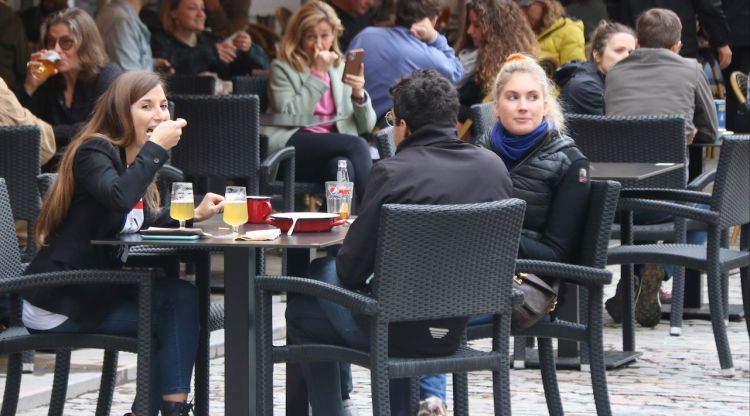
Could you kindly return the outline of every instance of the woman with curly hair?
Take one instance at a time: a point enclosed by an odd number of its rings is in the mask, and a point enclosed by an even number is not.
[[[515,0],[525,13],[529,23],[537,37],[541,51],[540,58],[548,58],[557,66],[575,60],[582,62],[586,60],[585,53],[584,26],[581,20],[573,20],[564,16],[565,10],[558,0]]]
[[[528,23],[521,9],[511,0],[469,0],[466,5],[466,17],[463,32],[457,41],[455,49],[464,67],[464,75],[457,85],[461,107],[459,118],[460,122],[466,120],[470,106],[481,102],[490,95],[494,78],[502,65],[506,56],[518,52],[536,55],[539,50],[535,35]]]

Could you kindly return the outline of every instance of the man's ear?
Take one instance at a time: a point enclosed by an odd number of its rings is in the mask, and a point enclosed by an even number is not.
[[[680,50],[681,50],[682,44],[681,40],[679,40],[669,49],[673,52],[677,54],[679,54]]]
[[[430,18],[430,21],[433,27],[435,27],[437,22],[438,16],[433,16],[435,17]]]

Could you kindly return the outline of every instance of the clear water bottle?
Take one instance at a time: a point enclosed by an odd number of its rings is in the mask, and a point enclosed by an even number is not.
[[[347,168],[347,164],[346,160],[338,160],[337,177],[337,182],[350,182]]]

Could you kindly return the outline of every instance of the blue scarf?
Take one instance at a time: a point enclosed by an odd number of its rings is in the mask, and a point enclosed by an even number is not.
[[[492,143],[495,151],[502,159],[509,169],[519,160],[525,156],[527,152],[543,139],[548,132],[549,126],[547,121],[543,120],[541,124],[533,131],[525,135],[519,136],[510,135],[498,121],[490,132]]]

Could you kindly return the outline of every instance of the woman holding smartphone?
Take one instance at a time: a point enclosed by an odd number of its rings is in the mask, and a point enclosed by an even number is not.
[[[296,147],[296,176],[298,180],[320,182],[335,180],[338,160],[347,160],[349,177],[355,184],[354,198],[356,207],[363,194],[372,163],[367,142],[357,135],[371,131],[375,124],[376,118],[369,95],[365,91],[364,66],[360,65],[356,73],[344,73],[344,65],[337,40],[343,31],[341,23],[334,10],[326,3],[316,0],[304,3],[291,18],[280,44],[278,58],[271,63],[269,90],[269,106],[272,113],[327,116],[339,118],[336,122],[315,127],[297,128],[263,127],[260,131],[269,136],[269,152],[288,145]]]

